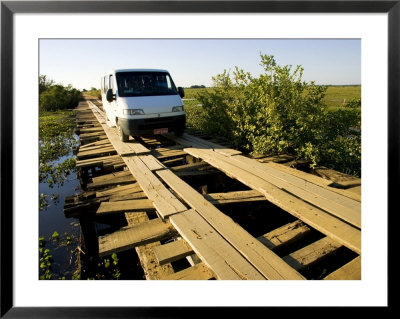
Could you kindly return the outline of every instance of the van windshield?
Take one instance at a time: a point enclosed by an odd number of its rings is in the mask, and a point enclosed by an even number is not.
[[[118,94],[120,97],[141,96],[168,95],[174,95],[178,94],[177,90],[169,74],[164,72],[120,72],[116,73],[116,77],[118,89]]]

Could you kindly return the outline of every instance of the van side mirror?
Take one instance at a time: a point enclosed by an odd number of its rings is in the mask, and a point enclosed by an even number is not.
[[[111,101],[115,100],[115,96],[112,91],[112,89],[108,89],[106,93],[106,98],[108,102],[113,102]]]
[[[178,92],[181,98],[183,98],[185,95],[183,87],[178,87]]]

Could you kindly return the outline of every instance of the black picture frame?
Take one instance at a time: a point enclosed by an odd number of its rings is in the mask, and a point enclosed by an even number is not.
[[[144,13],[148,12],[169,13],[223,13],[227,12],[236,13],[388,13],[388,19],[388,198],[388,225],[393,225],[393,215],[399,211],[397,187],[399,180],[399,160],[400,126],[398,125],[400,100],[400,0],[387,1],[268,1],[172,1],[163,1],[1,1],[1,198],[1,267],[0,271],[1,301],[1,317],[11,318],[166,318],[191,317],[201,315],[220,315],[227,316],[233,313],[251,318],[254,311],[277,314],[282,310],[275,308],[253,307],[250,312],[246,309],[207,308],[188,309],[184,307],[138,307],[134,308],[126,307],[87,307],[49,308],[43,307],[35,308],[13,307],[13,242],[13,170],[17,168],[13,166],[13,66],[13,17],[15,13],[124,13],[129,12]],[[308,309],[292,307],[291,311],[298,311],[297,315],[307,315]],[[393,233],[388,230],[388,246],[390,251],[393,246]],[[389,296],[388,305],[379,309],[389,310],[392,304]],[[330,309],[330,314],[335,315],[339,308]],[[390,265],[390,255],[388,255],[388,265]],[[390,279],[387,286],[390,287]]]

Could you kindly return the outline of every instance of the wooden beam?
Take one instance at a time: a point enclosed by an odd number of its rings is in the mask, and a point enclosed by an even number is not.
[[[152,242],[172,237],[176,234],[176,232],[168,221],[164,222],[158,218],[133,226],[124,227],[113,233],[103,236],[99,236],[99,257],[103,257],[111,254],[123,251]]]
[[[180,271],[169,275],[162,278],[160,279],[167,280],[208,280],[214,278],[215,276],[211,270],[203,263],[200,263],[193,266]]]
[[[310,265],[324,257],[325,257],[339,249],[342,245],[336,242],[329,237],[325,237],[311,244],[284,257],[283,260],[287,262],[291,266],[295,269],[299,270],[305,267]]]
[[[348,263],[337,270],[333,272],[324,278],[324,280],[361,280],[361,257],[359,256],[354,259]]]
[[[259,271],[268,279],[305,279],[300,274],[290,267],[279,257],[258,241],[230,218],[220,211],[189,185],[180,179],[172,172],[168,170],[161,170],[156,172],[172,189],[194,209],[224,238],[234,247]]]
[[[116,213],[132,212],[155,211],[155,209],[152,203],[149,199],[136,199],[134,200],[115,201],[111,202],[102,202],[97,210],[96,214],[97,216]]]
[[[280,227],[257,238],[257,239],[267,247],[272,250],[280,248],[300,239],[311,232],[311,229],[301,221],[297,219],[297,221],[284,225]]]
[[[347,190],[336,188],[332,186],[333,182],[331,180],[325,179],[316,175],[309,173],[303,172],[303,171],[280,164],[271,162],[264,163],[265,166],[268,166],[295,176],[329,190],[350,198],[359,202],[361,201],[361,196],[356,195],[348,192]]]
[[[95,196],[99,198],[107,196],[120,195],[132,193],[141,192],[142,190],[140,187],[139,183],[131,183],[133,184],[128,184],[126,185],[113,187],[113,188],[102,191],[97,191]]]
[[[286,173],[265,165],[253,159],[252,159],[240,155],[230,158],[218,156],[218,158],[222,160],[229,161],[234,165],[261,178],[282,189],[293,194],[298,197],[334,215],[359,228],[361,228],[361,206],[359,202],[331,191],[293,175]]]
[[[204,198],[210,201],[213,205],[220,206],[235,203],[240,203],[258,201],[266,201],[266,197],[259,192],[255,190],[250,190],[246,191],[239,191],[223,193],[215,193],[203,194]]]
[[[361,231],[358,229],[344,222],[339,219],[283,190],[255,175],[234,165],[224,157],[223,158],[214,152],[206,151],[198,149],[187,149],[187,152],[196,157],[200,157],[212,165],[223,171],[228,175],[238,180],[251,188],[259,191],[272,203],[280,207],[289,213],[302,220],[307,224],[344,245],[359,254],[361,253]]]
[[[145,157],[140,157],[134,156],[124,158],[124,160],[130,170],[134,175],[141,186],[143,190],[148,197],[153,203],[157,210],[163,218],[187,210],[186,206],[181,203],[161,182],[150,170],[143,161],[147,161]]]
[[[167,264],[160,266],[157,261],[153,249],[161,244],[160,241],[155,241],[153,242],[135,247],[135,250],[139,258],[140,263],[144,272],[144,275],[147,280],[158,280],[163,278],[175,272],[174,271],[171,264]],[[146,222],[149,220],[146,212],[141,213],[137,212],[135,213],[125,213],[128,225],[131,226]]]
[[[98,180],[93,179],[93,182],[87,184],[87,189],[90,190],[98,189],[116,185],[120,185],[133,184],[136,180],[129,171],[128,173],[130,174],[115,174],[113,178]]]
[[[260,280],[265,278],[249,263],[225,240],[194,210],[190,210],[170,217],[170,221],[183,237],[191,246],[196,253],[202,260],[216,274],[217,279],[234,280]]]
[[[160,265],[162,265],[173,262],[181,259],[194,253],[192,249],[189,244],[187,244],[185,240],[178,240],[162,245],[154,247],[154,252],[157,259]]]

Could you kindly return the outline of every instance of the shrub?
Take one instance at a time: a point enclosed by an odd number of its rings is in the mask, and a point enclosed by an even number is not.
[[[66,87],[59,84],[54,85],[52,81],[47,81],[46,76],[40,76],[39,81],[39,111],[53,111],[66,109],[70,109],[76,107],[79,101],[82,100],[82,95],[80,91],[74,88],[70,85]]]
[[[237,148],[261,155],[273,155],[288,153],[310,161],[312,167],[316,165],[327,165],[332,168],[359,166],[360,152],[360,134],[356,132],[360,127],[360,111],[356,108],[350,108],[334,112],[329,112],[323,103],[326,87],[317,85],[313,82],[307,83],[302,80],[303,69],[300,65],[292,70],[292,66],[278,66],[273,56],[261,55],[261,65],[265,72],[258,77],[254,77],[250,74],[236,67],[232,77],[226,70],[213,78],[214,84],[214,89],[198,94],[198,100],[202,103],[204,111],[203,130],[210,135],[222,136],[230,140]]]

